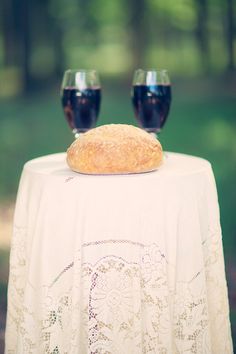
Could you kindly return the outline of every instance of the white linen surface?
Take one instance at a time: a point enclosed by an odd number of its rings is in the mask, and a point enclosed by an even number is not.
[[[139,354],[143,353],[174,354],[224,354],[233,353],[229,317],[229,313],[217,195],[214,178],[210,164],[206,160],[181,154],[167,153],[164,163],[157,171],[143,174],[96,176],[84,175],[72,172],[66,165],[65,154],[61,153],[31,160],[24,167],[18,193],[11,250],[6,337],[6,354],[46,353],[51,354]]]

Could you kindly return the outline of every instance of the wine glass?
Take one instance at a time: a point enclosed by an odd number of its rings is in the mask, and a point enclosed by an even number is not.
[[[98,73],[94,70],[81,70],[83,69],[73,70],[70,69],[65,71],[62,82],[61,91],[61,98],[65,116],[70,127],[76,138],[81,134],[94,127],[97,121],[100,109],[101,97],[101,88]]]
[[[171,102],[171,86],[167,70],[155,70],[153,69],[147,70],[137,69],[134,74],[132,92],[131,92],[133,107],[134,105],[134,111],[139,124],[142,128],[153,135],[155,135],[160,132],[164,125],[168,116],[169,111]]]

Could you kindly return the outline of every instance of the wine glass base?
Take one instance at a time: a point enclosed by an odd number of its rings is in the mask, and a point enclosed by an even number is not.
[[[75,139],[79,138],[80,136],[84,134],[87,130],[81,131],[77,130],[79,129],[74,128],[72,131],[72,132],[74,135]]]
[[[150,136],[151,136],[156,139],[158,139],[157,131],[156,133],[154,132],[149,132]]]
[[[142,127],[141,125],[141,128],[145,130],[149,135],[156,139],[158,139],[159,134],[161,131],[161,129],[159,128],[152,128]]]

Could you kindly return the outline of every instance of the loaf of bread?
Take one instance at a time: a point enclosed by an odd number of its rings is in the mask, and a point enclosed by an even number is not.
[[[90,130],[82,135],[74,141],[67,151],[67,162],[70,168],[77,172],[88,174],[114,174],[137,173],[154,170],[161,165],[163,158],[163,154],[161,144],[157,139],[141,129],[131,125],[121,124],[108,124]]]

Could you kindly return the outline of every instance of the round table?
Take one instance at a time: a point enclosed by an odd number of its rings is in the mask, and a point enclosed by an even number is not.
[[[14,228],[11,248],[6,337],[6,353],[29,354],[33,353],[68,354],[155,354],[191,354],[233,354],[229,317],[229,312],[217,194],[210,162],[200,158],[176,153],[167,153],[163,164],[157,171],[139,174],[121,175],[84,175],[72,172],[67,166],[65,152],[33,159],[25,164],[18,192],[14,221]]]

